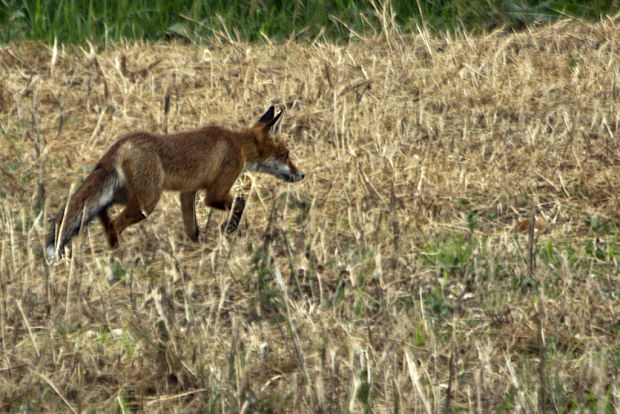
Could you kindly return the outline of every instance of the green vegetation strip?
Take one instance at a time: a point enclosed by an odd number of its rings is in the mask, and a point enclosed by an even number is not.
[[[200,43],[218,33],[226,33],[238,40],[256,41],[265,36],[275,39],[298,37],[310,39],[323,35],[332,40],[345,40],[357,34],[367,36],[382,30],[382,17],[387,17],[402,32],[415,31],[418,26],[424,25],[434,32],[480,32],[502,27],[516,31],[530,24],[546,23],[569,16],[581,19],[597,19],[608,14],[616,14],[620,8],[619,2],[614,0],[533,1],[459,0],[412,1],[408,0],[377,1],[361,0],[317,0],[304,2],[297,0],[248,0],[236,2],[221,0],[88,0],[0,0],[0,43],[23,39],[40,40],[51,43],[56,39],[62,43],[81,44],[88,41],[98,44],[106,44],[122,39],[156,41],[178,37]]]

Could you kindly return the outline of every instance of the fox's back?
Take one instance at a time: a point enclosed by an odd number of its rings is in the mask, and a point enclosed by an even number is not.
[[[122,138],[110,149],[109,153],[114,153],[114,164],[119,166],[131,159],[131,164],[152,163],[158,163],[163,171],[165,189],[179,191],[204,187],[214,180],[223,163],[238,163],[242,169],[242,162],[239,151],[231,137],[234,133],[222,128],[209,126],[198,130],[162,136],[144,132],[138,132],[130,134]]]

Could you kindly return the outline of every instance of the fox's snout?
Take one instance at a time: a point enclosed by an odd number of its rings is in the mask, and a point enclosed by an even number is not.
[[[290,182],[297,182],[303,179],[305,176],[304,174],[300,172],[296,172],[296,173],[291,174],[285,179]]]
[[[290,160],[287,153],[285,160],[279,162],[280,166],[279,170],[281,174],[280,178],[282,178],[286,181],[293,183],[301,180],[304,178],[304,174],[298,170],[294,163]]]
[[[289,160],[285,163],[280,165],[279,172],[279,177],[287,181],[292,183],[297,182],[303,179],[305,175],[297,169],[295,165]]]
[[[279,169],[274,175],[284,180],[292,183],[297,182],[303,179],[305,175],[294,168],[290,168],[289,166],[285,166]]]

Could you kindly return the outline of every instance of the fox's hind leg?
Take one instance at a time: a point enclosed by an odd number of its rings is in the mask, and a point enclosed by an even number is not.
[[[121,204],[127,204],[130,195],[126,183],[120,181],[117,188],[115,190],[113,199],[110,204],[98,213],[99,219],[105,230],[109,246],[112,248],[118,247],[118,236],[113,226],[107,210],[112,204],[120,203]]]
[[[132,198],[123,211],[114,219],[110,225],[112,230],[107,234],[112,248],[118,247],[118,238],[124,229],[131,225],[139,222],[146,218],[153,210],[156,203],[149,206],[144,206],[147,208],[143,208],[137,198],[133,197]]]
[[[180,193],[180,197],[183,220],[187,236],[194,242],[198,241],[199,230],[197,224],[196,214],[195,207],[195,201],[196,191],[188,191]]]
[[[118,246],[118,238],[116,232],[112,231],[111,221],[109,216],[106,210],[102,210],[98,215],[100,221],[104,228],[106,232],[108,242],[110,247],[114,248]]]
[[[127,159],[121,166],[124,177],[126,181],[129,192],[128,200],[125,208],[109,225],[109,239],[110,243],[115,242],[112,246],[114,248],[118,246],[118,238],[125,228],[146,218],[154,209],[158,202],[163,190],[164,173],[160,163],[156,160],[149,159],[145,160],[137,157],[134,159]]]

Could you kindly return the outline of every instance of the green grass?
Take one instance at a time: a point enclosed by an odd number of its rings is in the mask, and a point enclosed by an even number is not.
[[[381,19],[394,13],[393,23],[403,32],[414,31],[423,24],[434,32],[480,32],[502,27],[512,30],[519,30],[530,24],[551,22],[567,15],[585,19],[595,19],[607,14],[617,13],[620,7],[617,1],[609,0],[538,1],[526,0],[422,0],[418,2],[407,0],[377,1],[361,0],[317,0],[305,2],[297,0],[248,0],[236,2],[221,0],[88,0],[0,0],[0,43],[24,39],[42,40],[51,44],[56,38],[60,43],[81,44],[87,41],[102,45],[122,39],[156,41],[179,37],[200,43],[210,38],[214,32],[228,32],[233,39],[255,41],[265,35],[276,40],[297,37],[311,39],[323,35],[332,40],[346,40],[354,33],[370,35],[381,30]]]

